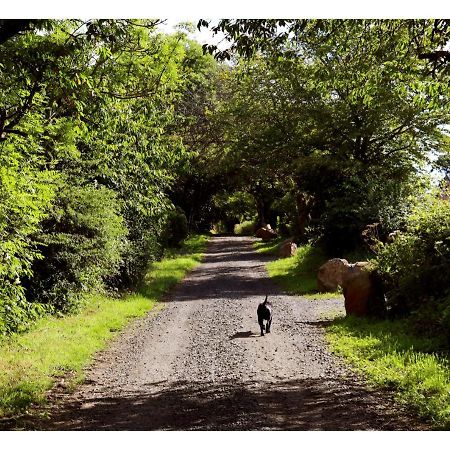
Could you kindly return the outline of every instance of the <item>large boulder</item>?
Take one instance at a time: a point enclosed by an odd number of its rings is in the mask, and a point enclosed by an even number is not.
[[[381,282],[378,276],[368,262],[362,262],[349,265],[347,272],[344,276],[342,281],[342,285],[345,302],[346,315],[380,317],[384,317],[386,310],[384,295]]]
[[[321,266],[318,271],[317,276],[317,282],[318,288],[320,292],[333,292],[337,290],[338,286],[342,286],[343,277],[346,273],[350,265],[346,259],[333,258]]]
[[[278,251],[278,256],[284,258],[290,257],[294,255],[296,253],[297,249],[297,245],[290,239],[289,239],[280,244]]]
[[[270,228],[265,227],[261,227],[256,231],[255,236],[265,241],[276,238],[277,237],[277,233]]]

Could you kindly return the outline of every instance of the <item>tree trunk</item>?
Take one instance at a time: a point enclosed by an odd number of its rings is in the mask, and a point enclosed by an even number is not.
[[[266,205],[264,201],[260,198],[256,198],[256,206],[258,218],[257,219],[256,229],[258,229],[266,225],[267,224],[266,217]]]
[[[308,223],[310,219],[310,214],[313,204],[313,197],[310,195],[303,192],[299,192],[296,196],[297,215],[297,219],[298,233],[300,238],[303,238],[305,234],[305,230]]]

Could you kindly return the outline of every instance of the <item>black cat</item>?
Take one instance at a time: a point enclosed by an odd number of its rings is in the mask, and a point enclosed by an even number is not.
[[[268,296],[266,295],[265,301],[259,304],[257,310],[258,322],[260,326],[261,330],[261,336],[264,336],[264,325],[263,321],[266,320],[266,325],[265,327],[266,333],[270,333],[270,329],[272,321],[272,307],[271,303],[267,301]]]

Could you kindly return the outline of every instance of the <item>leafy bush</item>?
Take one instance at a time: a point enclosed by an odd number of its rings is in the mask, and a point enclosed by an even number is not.
[[[188,224],[186,216],[184,212],[179,208],[177,208],[169,212],[165,228],[164,238],[169,247],[175,247],[179,246],[182,241],[188,236]]]
[[[27,330],[32,323],[40,317],[52,310],[50,306],[37,303],[32,304],[26,301],[24,289],[20,286],[13,286],[7,284],[0,286],[0,335],[7,335],[16,332],[21,332]]]
[[[114,193],[104,187],[86,186],[79,187],[69,184],[60,188],[53,208],[50,215],[42,224],[42,230],[36,237],[41,243],[40,247],[44,258],[33,263],[33,277],[29,279],[28,296],[30,300],[49,304],[62,311],[70,311],[77,308],[82,298],[80,294],[103,288],[105,280],[118,272],[122,259],[122,255],[127,242],[126,237],[127,231],[119,214],[120,208]]]
[[[407,220],[406,231],[398,234],[392,243],[384,245],[380,244],[380,250],[376,260],[378,269],[384,280],[387,291],[388,305],[393,313],[400,314],[412,314],[415,319],[429,330],[431,325],[447,330],[450,337],[449,318],[450,304],[448,300],[450,293],[450,202],[431,194],[422,199],[415,207]],[[436,327],[431,329],[436,332]]]
[[[349,178],[334,185],[327,193],[327,197],[320,209],[323,208],[323,212],[317,222],[317,230],[322,236],[321,240],[328,254],[339,257],[364,245],[362,233],[370,224],[378,223],[377,231],[381,238],[385,238],[390,232],[403,227],[412,207],[412,200],[423,188],[422,183],[411,174],[378,173],[374,170],[370,173],[355,172]]]
[[[234,233],[237,235],[251,236],[255,233],[256,229],[256,225],[254,221],[245,221],[241,223],[235,225],[234,229]]]
[[[287,237],[290,236],[295,236],[300,239],[306,238],[306,236],[299,227],[298,212],[297,208],[294,206],[296,203],[296,196],[294,191],[289,191],[280,198],[276,198],[272,203],[271,208],[277,215],[277,223],[275,228],[279,234]]]
[[[0,159],[0,335],[26,329],[33,320],[44,312],[45,308],[40,305],[29,305],[25,299],[25,291],[22,285],[22,278],[31,275],[31,264],[40,255],[31,238],[32,234],[38,230],[39,223],[45,216],[53,196],[53,173],[44,171],[34,173],[27,163],[17,152],[17,145],[2,145]]]
[[[129,288],[138,285],[142,280],[148,268],[149,262],[157,260],[162,256],[163,252],[162,246],[159,237],[159,225],[153,227],[149,218],[138,214],[134,222],[127,221],[129,233],[127,237],[128,242],[123,255],[123,261],[120,267],[120,271],[116,276],[109,280],[110,283],[123,288]]]

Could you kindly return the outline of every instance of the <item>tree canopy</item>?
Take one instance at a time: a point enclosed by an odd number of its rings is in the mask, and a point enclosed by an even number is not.
[[[335,257],[364,244],[367,227],[376,225],[379,238],[408,227],[409,217],[422,193],[433,188],[428,175],[431,165],[444,174],[449,172],[449,121],[448,20],[263,20],[225,19],[210,27],[214,33],[223,32],[230,45],[226,50],[193,41],[182,27],[168,35],[159,31],[160,20],[95,19],[91,20],[0,20],[0,332],[8,332],[23,328],[44,311],[77,309],[86,291],[94,289],[121,289],[139,283],[150,261],[159,258],[166,246],[175,245],[187,231],[208,231],[221,221],[229,232],[237,222],[253,220],[257,226],[268,223],[301,241],[314,239]],[[206,20],[200,20],[198,28],[210,26]]]

